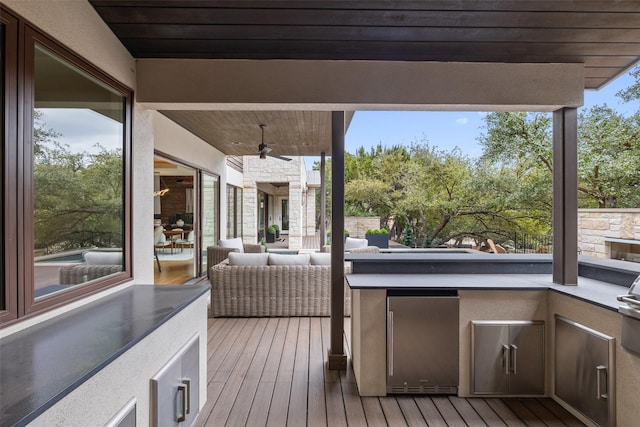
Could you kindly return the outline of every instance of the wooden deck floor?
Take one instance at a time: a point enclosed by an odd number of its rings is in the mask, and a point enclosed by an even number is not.
[[[418,426],[580,426],[584,425],[550,399],[465,399],[452,396],[429,396],[359,397],[351,366],[345,371],[330,371],[325,369],[329,336],[329,318],[276,318],[244,319],[209,319],[208,340],[208,400],[195,425],[202,426]],[[349,329],[349,319],[345,320],[345,330]],[[348,341],[344,341],[348,352]]]

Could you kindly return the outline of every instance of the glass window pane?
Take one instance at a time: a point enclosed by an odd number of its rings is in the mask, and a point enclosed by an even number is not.
[[[218,201],[219,199],[218,194],[219,188],[218,181],[218,177],[203,173],[202,176],[202,229],[202,248],[201,267],[203,272],[206,272],[206,247],[217,245],[219,238],[218,226],[219,222],[218,220],[219,210]]]
[[[35,46],[35,61],[33,129],[33,172],[34,286],[35,296],[39,297],[122,271],[124,263],[123,251],[124,239],[124,175],[123,164],[125,97],[41,46]]]
[[[234,186],[227,185],[226,197],[227,207],[227,223],[226,238],[231,238],[236,237],[234,232],[235,220],[235,209]]]
[[[236,195],[236,233],[237,233],[236,237],[242,237],[243,235],[242,219],[243,211],[242,209],[243,205],[242,200],[243,196],[243,192],[242,188],[237,188]]]

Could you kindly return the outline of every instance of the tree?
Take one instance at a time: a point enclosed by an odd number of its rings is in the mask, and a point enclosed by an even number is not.
[[[635,82],[629,87],[623,90],[618,91],[616,95],[620,97],[623,101],[628,102],[635,100],[640,100],[640,64],[634,68],[634,69],[630,71],[630,75],[635,78]]]
[[[579,172],[579,190],[582,197],[580,205],[584,207],[617,208],[640,207],[640,111],[630,117],[626,117],[605,105],[594,107],[580,114],[578,132]]]
[[[638,174],[640,162],[639,154],[640,116],[638,112],[633,117],[624,117],[605,105],[595,107],[579,115],[578,124],[579,179],[578,186],[581,207],[637,207],[640,201],[636,194],[640,180]],[[483,146],[484,152],[481,160],[489,167],[508,166],[527,171],[528,184],[520,187],[523,191],[519,197],[523,200],[531,200],[533,208],[547,204],[543,194],[535,191],[545,180],[550,182],[550,176],[553,169],[551,129],[551,124],[549,115],[518,113],[491,113],[486,118],[486,132],[480,136],[479,141]],[[546,179],[542,174],[543,169],[549,175]],[[543,199],[531,198],[532,193]]]

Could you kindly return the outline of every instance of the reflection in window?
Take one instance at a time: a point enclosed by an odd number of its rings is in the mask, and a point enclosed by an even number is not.
[[[217,245],[219,238],[219,221],[218,217],[219,213],[219,177],[202,173],[201,186],[202,208],[202,216],[201,220],[202,228],[202,240],[201,271],[206,273],[207,258],[206,247]]]
[[[125,98],[121,95],[40,46],[35,47],[35,63],[33,127],[34,289],[36,297],[122,271],[124,238],[123,195],[124,172],[123,163]]]

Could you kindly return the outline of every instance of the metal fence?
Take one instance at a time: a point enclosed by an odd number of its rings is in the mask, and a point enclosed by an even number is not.
[[[553,253],[553,240],[552,235],[529,233],[515,233],[513,237],[513,248],[508,248],[515,253]],[[506,246],[511,246],[509,241],[508,244],[505,243]]]

